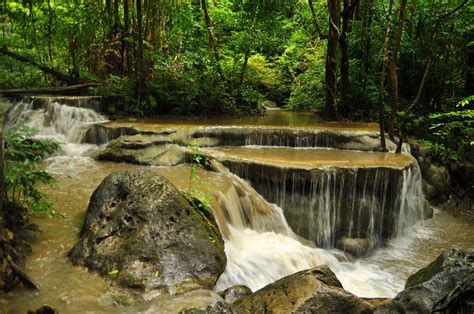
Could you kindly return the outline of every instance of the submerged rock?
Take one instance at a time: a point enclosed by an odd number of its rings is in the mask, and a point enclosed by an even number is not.
[[[344,237],[338,241],[337,247],[343,251],[348,253],[356,257],[359,257],[365,255],[369,249],[370,248],[370,244],[368,239],[362,238],[350,238]]]
[[[232,287],[231,287],[222,292],[221,295],[227,303],[233,303],[238,300],[244,297],[245,296],[252,294],[252,290],[248,287],[244,285],[237,285]]]
[[[472,313],[474,309],[474,249],[470,249],[462,250],[455,249],[445,252],[429,265],[409,277],[404,290],[395,297],[392,304],[378,308],[376,313],[431,313],[435,311],[454,313]]]
[[[150,170],[137,170],[110,174],[93,193],[79,240],[69,253],[69,257],[74,264],[83,265],[118,282],[122,286],[144,292],[156,289],[160,293],[179,293],[202,288],[212,289],[219,276],[225,268],[226,258],[223,249],[222,239],[218,230],[204,215],[190,205],[175,187],[165,178],[157,175]]]
[[[358,313],[371,312],[374,307],[370,304],[344,290],[341,284],[333,272],[327,266],[323,265],[312,269],[303,271],[297,273],[283,278],[267,286],[251,295],[244,297],[233,304],[238,310],[251,313],[261,313],[265,312],[282,313],[308,312],[317,313]]]

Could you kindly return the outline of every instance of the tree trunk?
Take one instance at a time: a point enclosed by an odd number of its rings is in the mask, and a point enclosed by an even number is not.
[[[129,49],[128,44],[126,39],[129,36],[130,28],[129,0],[124,0],[123,4],[124,26],[122,31],[121,46],[121,74],[127,76],[130,72],[129,63],[128,58],[129,60]]]
[[[339,113],[346,117],[350,117],[350,113],[352,109],[350,106],[350,101],[349,97],[350,93],[349,70],[349,47],[348,40],[349,24],[352,19],[353,15],[354,9],[358,2],[358,0],[352,0],[352,4],[348,0],[344,0],[344,9],[342,15],[342,31],[339,37],[339,42],[341,49],[341,61],[340,68],[341,80],[340,84],[341,96],[341,103],[339,109]]]
[[[39,69],[44,72],[49,74],[61,81],[68,84],[77,84],[79,81],[79,79],[67,75],[51,67],[46,66],[37,62],[29,57],[23,56],[9,50],[5,47],[0,47],[0,54],[3,54],[22,62],[29,64]]]
[[[48,50],[49,62],[51,63],[53,62],[52,47],[52,13],[51,0],[49,0],[47,1],[48,11]]]
[[[422,79],[418,88],[417,94],[414,100],[405,112],[405,116],[400,125],[399,132],[399,141],[397,144],[396,153],[401,153],[403,142],[405,135],[405,125],[408,120],[409,114],[412,110],[421,100],[422,96],[427,80],[430,68],[433,62],[433,58],[432,44],[436,38],[441,27],[445,20],[452,15],[461,9],[465,5],[469,2],[465,0],[451,11],[441,15],[435,24],[434,28],[429,40],[428,40],[426,49],[427,53],[427,57]]]
[[[35,18],[33,9],[33,5],[32,0],[29,0],[28,4],[29,8],[30,18],[31,16],[32,28],[32,41],[35,46],[36,43],[36,31]]]
[[[385,127],[384,110],[385,88],[385,80],[388,61],[388,47],[389,37],[391,32],[392,22],[392,16],[393,0],[390,0],[388,9],[387,18],[387,26],[384,38],[383,49],[382,67],[380,76],[379,95],[379,121],[380,133],[381,145],[382,151],[387,151],[385,139]]]
[[[207,4],[206,0],[201,0],[201,4],[207,28],[208,36],[208,45],[210,50],[213,51],[214,56],[216,64],[216,69],[219,75],[219,76],[223,77],[222,72],[220,65],[220,58],[218,49],[217,45],[217,41],[213,32],[212,23],[210,19],[210,17],[208,13]]]
[[[140,104],[145,93],[144,67],[143,52],[143,43],[142,20],[142,0],[136,0],[136,4],[137,26],[137,41],[138,39],[137,56],[136,71],[137,79],[137,100],[139,104]]]
[[[388,132],[391,139],[394,140],[394,129],[396,116],[398,109],[398,82],[397,63],[398,53],[400,49],[402,33],[403,33],[403,26],[406,8],[407,0],[401,0],[399,11],[399,18],[397,27],[397,31],[390,61],[389,67],[391,86],[391,110],[389,122],[388,127]]]
[[[327,119],[335,120],[339,120],[339,116],[337,110],[336,89],[337,77],[336,73],[337,61],[337,49],[339,34],[340,10],[339,0],[328,0],[329,18],[329,30],[327,48],[327,52],[325,72],[326,90],[326,99],[325,114]]]
[[[320,39],[320,40],[324,40],[328,37],[325,33],[324,35],[321,25],[317,16],[315,12],[313,2],[312,0],[308,0],[308,2],[312,16],[312,20],[314,25],[315,26]]]
[[[3,25],[2,30],[3,38],[6,39],[7,35],[7,15],[8,17],[7,8],[7,0],[3,0],[2,2],[3,6],[3,15],[2,19],[3,19],[2,23]]]

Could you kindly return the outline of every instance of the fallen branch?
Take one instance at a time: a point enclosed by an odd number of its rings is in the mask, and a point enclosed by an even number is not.
[[[79,80],[61,72],[56,69],[47,66],[39,63],[31,58],[27,56],[21,55],[10,50],[5,46],[0,47],[0,54],[8,56],[14,59],[28,64],[35,67],[44,72],[53,76],[59,80],[63,82],[71,85],[79,83]]]
[[[94,82],[89,82],[91,83],[87,83],[62,87],[33,88],[29,89],[14,89],[0,90],[0,96],[5,97],[27,96],[40,95],[82,95],[87,94],[87,90],[88,88],[97,86],[98,84]]]

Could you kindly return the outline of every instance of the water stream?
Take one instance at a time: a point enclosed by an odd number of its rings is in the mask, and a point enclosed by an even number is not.
[[[443,250],[454,247],[474,247],[474,239],[470,236],[474,220],[439,212],[431,219],[423,221],[413,217],[399,217],[399,222],[412,221],[412,223],[398,226],[396,236],[366,257],[358,259],[348,258],[343,252],[330,248],[318,248],[295,233],[289,225],[283,213],[287,210],[270,203],[247,183],[234,174],[223,172],[212,172],[201,170],[199,175],[207,185],[206,189],[213,199],[212,208],[225,239],[225,249],[228,261],[226,269],[214,288],[218,291],[236,284],[245,284],[254,291],[286,275],[324,263],[329,265],[343,284],[344,288],[359,296],[372,297],[392,297],[401,290],[408,275],[430,262]],[[219,298],[209,292],[196,292],[179,297],[161,296],[149,303],[132,306],[121,306],[114,301],[117,291],[108,284],[106,280],[80,267],[73,266],[65,256],[77,239],[91,194],[105,176],[115,171],[133,169],[139,166],[106,162],[99,162],[83,156],[84,151],[95,149],[95,145],[74,144],[76,131],[88,123],[105,120],[101,116],[82,108],[72,108],[52,103],[52,109],[45,108],[35,109],[28,104],[19,104],[24,107],[16,112],[14,122],[7,126],[19,125],[19,120],[41,130],[39,136],[53,137],[63,143],[63,155],[47,159],[43,165],[57,176],[58,183],[56,187],[45,189],[57,210],[66,214],[66,219],[51,219],[33,216],[31,220],[42,229],[33,245],[33,255],[27,259],[26,270],[42,289],[38,293],[21,288],[5,295],[8,313],[20,313],[48,304],[63,313],[111,312],[176,312],[190,304],[203,305],[214,302]],[[150,168],[171,180],[179,189],[184,190],[189,186],[189,165]],[[280,162],[290,162],[295,159],[304,169],[310,156],[295,156],[294,152],[288,156],[271,154]],[[406,193],[413,190],[413,186],[402,184],[399,197],[406,200]],[[413,211],[400,210],[400,216]],[[404,177],[402,182],[414,182]],[[299,123],[306,118],[293,119]],[[376,162],[380,162],[379,156],[374,157]],[[282,202],[283,207],[292,205]]]

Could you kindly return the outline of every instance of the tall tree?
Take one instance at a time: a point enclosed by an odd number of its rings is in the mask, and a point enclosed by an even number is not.
[[[337,51],[339,35],[340,17],[340,7],[339,0],[329,0],[327,1],[329,12],[329,28],[327,48],[325,73],[326,89],[326,97],[325,114],[328,119],[339,120],[339,115],[337,109],[337,101],[336,97],[337,87],[337,76],[336,72],[337,68]]]
[[[137,48],[136,65],[137,87],[137,102],[140,104],[143,100],[143,98],[146,92],[145,80],[144,65],[143,39],[143,23],[142,0],[135,0],[136,2],[137,31],[137,39],[138,43]]]
[[[343,0],[344,6],[342,13],[342,30],[339,37],[339,42],[341,49],[341,57],[340,70],[341,78],[340,82],[341,98],[341,103],[338,112],[346,117],[350,117],[350,102],[349,97],[350,93],[349,70],[349,49],[348,34],[350,30],[350,24],[353,17],[355,8],[358,4],[360,0]]]
[[[386,151],[385,130],[384,104],[385,94],[385,81],[389,54],[389,47],[388,49],[390,35],[392,26],[392,16],[393,0],[390,0],[389,2],[387,14],[387,26],[386,31],[384,36],[383,47],[383,51],[381,71],[380,76],[379,95],[378,99],[379,117],[380,137],[381,141],[381,145],[382,151]]]
[[[390,118],[388,122],[388,133],[391,139],[394,140],[394,129],[396,116],[398,109],[398,80],[397,65],[398,55],[400,48],[406,9],[407,0],[401,0],[399,9],[399,13],[396,36],[394,42],[393,48],[391,52],[391,56],[389,65],[389,69],[391,86],[391,107]]]
[[[218,48],[217,44],[217,40],[214,34],[211,20],[208,12],[207,1],[205,0],[201,0],[201,5],[207,29],[208,35],[208,44],[209,48],[213,53],[215,61],[215,66],[219,76],[223,77],[221,68],[220,63],[220,57]]]

